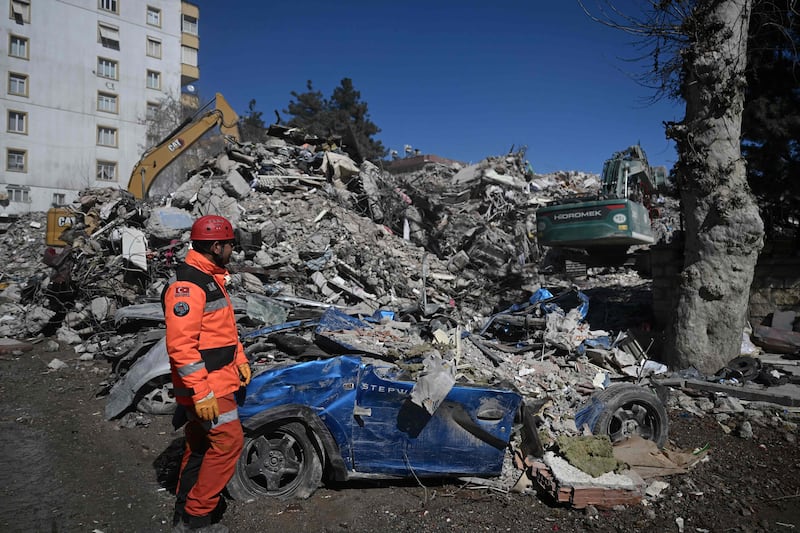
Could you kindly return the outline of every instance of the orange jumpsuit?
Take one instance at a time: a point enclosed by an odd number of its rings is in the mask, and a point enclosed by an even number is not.
[[[224,511],[224,501],[219,495],[232,476],[243,445],[243,433],[234,396],[240,385],[238,366],[248,361],[239,338],[232,304],[225,288],[226,269],[218,266],[195,250],[189,250],[184,264],[176,269],[176,279],[165,290],[162,296],[166,323],[166,340],[176,401],[186,408],[188,422],[185,428],[186,443],[176,496],[175,523],[182,518],[193,527],[208,525]],[[220,415],[215,422],[204,422],[197,417],[193,405],[212,394],[217,398]]]

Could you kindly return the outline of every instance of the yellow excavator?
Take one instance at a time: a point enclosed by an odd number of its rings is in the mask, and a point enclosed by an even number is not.
[[[222,134],[239,142],[240,136],[238,124],[239,118],[237,114],[220,93],[216,93],[215,100],[215,107],[199,118],[188,118],[172,132],[161,142],[146,151],[134,168],[129,181],[127,189],[138,199],[145,198],[156,177],[171,163],[212,128],[218,125]]]
[[[176,128],[159,143],[146,151],[134,167],[126,189],[138,199],[145,198],[154,181],[161,172],[207,132],[218,125],[222,135],[238,142],[240,138],[237,114],[220,93],[215,93],[214,108],[197,117],[211,102],[205,106],[193,117],[188,118]],[[68,208],[54,207],[48,211],[46,235],[45,241],[48,246],[63,246],[67,244],[60,239],[60,234],[75,223],[75,213]]]

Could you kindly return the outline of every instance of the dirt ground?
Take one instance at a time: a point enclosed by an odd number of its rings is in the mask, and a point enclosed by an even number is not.
[[[685,532],[722,531],[797,531],[800,526],[800,449],[792,432],[768,417],[754,427],[754,438],[744,439],[725,432],[711,416],[697,417],[672,409],[670,436],[675,446],[686,451],[708,444],[711,450],[708,461],[698,464],[690,473],[666,479],[670,484],[659,500],[615,510],[577,510],[554,506],[533,494],[506,494],[463,485],[459,481],[441,484],[375,482],[323,487],[307,500],[282,501],[232,502],[223,522],[236,532],[259,532],[490,531],[679,531],[680,518]],[[47,353],[36,348],[28,352],[0,354],[0,439],[3,452],[0,464],[4,482],[0,487],[0,532],[169,532],[174,497],[168,488],[174,480],[175,464],[183,433],[173,431],[168,417],[139,417],[142,424],[129,427],[103,419],[104,400],[95,396],[108,376],[109,365],[103,361],[80,362],[72,351]],[[46,365],[56,357],[68,363],[68,368],[51,372]]]

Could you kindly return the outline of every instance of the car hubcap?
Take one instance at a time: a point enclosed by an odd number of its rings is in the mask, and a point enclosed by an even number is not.
[[[271,450],[266,465],[267,469],[274,473],[280,472],[283,468],[284,463],[285,463],[284,459],[283,454],[275,450]]]
[[[616,442],[634,435],[638,435],[646,439],[652,438],[653,432],[652,421],[645,407],[637,404],[631,404],[622,407],[615,412],[610,429],[610,435],[612,442]]]

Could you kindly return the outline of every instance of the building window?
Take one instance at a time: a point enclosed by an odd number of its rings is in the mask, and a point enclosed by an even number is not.
[[[181,46],[182,54],[182,63],[193,66],[198,66],[198,49],[186,46]]]
[[[154,26],[161,27],[161,10],[150,6],[147,6],[147,24]]]
[[[119,30],[115,27],[103,24],[98,24],[98,42],[100,42],[103,47],[115,50],[120,50],[120,45]]]
[[[27,113],[16,111],[8,111],[7,131],[11,133],[16,133],[27,134]]]
[[[100,10],[107,11],[117,14],[119,13],[118,8],[119,8],[118,4],[118,0],[98,0],[98,7]]]
[[[26,75],[14,73],[9,73],[8,89],[8,93],[13,95],[28,97],[27,90],[27,81],[28,77]]]
[[[148,70],[147,73],[147,88],[153,89],[160,90],[161,86],[161,80],[160,73],[156,71]]]
[[[27,0],[11,0],[11,9],[10,18],[14,20],[18,24],[30,23],[30,2]]]
[[[194,35],[198,35],[198,18],[194,17],[184,14],[182,18],[182,32],[187,33]]]
[[[14,35],[10,35],[9,48],[9,55],[15,57],[25,59],[29,59],[28,52],[28,39],[24,37]]]
[[[102,146],[117,147],[117,129],[112,127],[98,126],[97,133],[97,144]]]
[[[98,92],[97,101],[97,110],[112,113],[118,113],[117,96],[110,93]]]
[[[5,187],[9,197],[10,202],[23,203],[30,203],[30,188],[26,186],[12,185],[10,184]]]
[[[7,170],[17,172],[26,172],[26,152],[22,150],[8,148],[7,151]]]
[[[147,39],[147,52],[146,50],[147,55],[153,57],[157,58],[161,58],[162,52],[161,43],[159,40],[149,37]]]
[[[65,193],[53,193],[52,198],[52,204],[54,207],[63,206],[66,204],[66,197]]]
[[[146,111],[146,120],[155,120],[157,116],[161,106],[157,103],[147,102]]]
[[[97,76],[116,80],[118,79],[117,62],[109,59],[98,57]]]
[[[107,161],[99,161],[98,159],[96,168],[97,170],[97,179],[104,181],[112,181],[116,180],[116,171],[117,165],[115,162]]]

